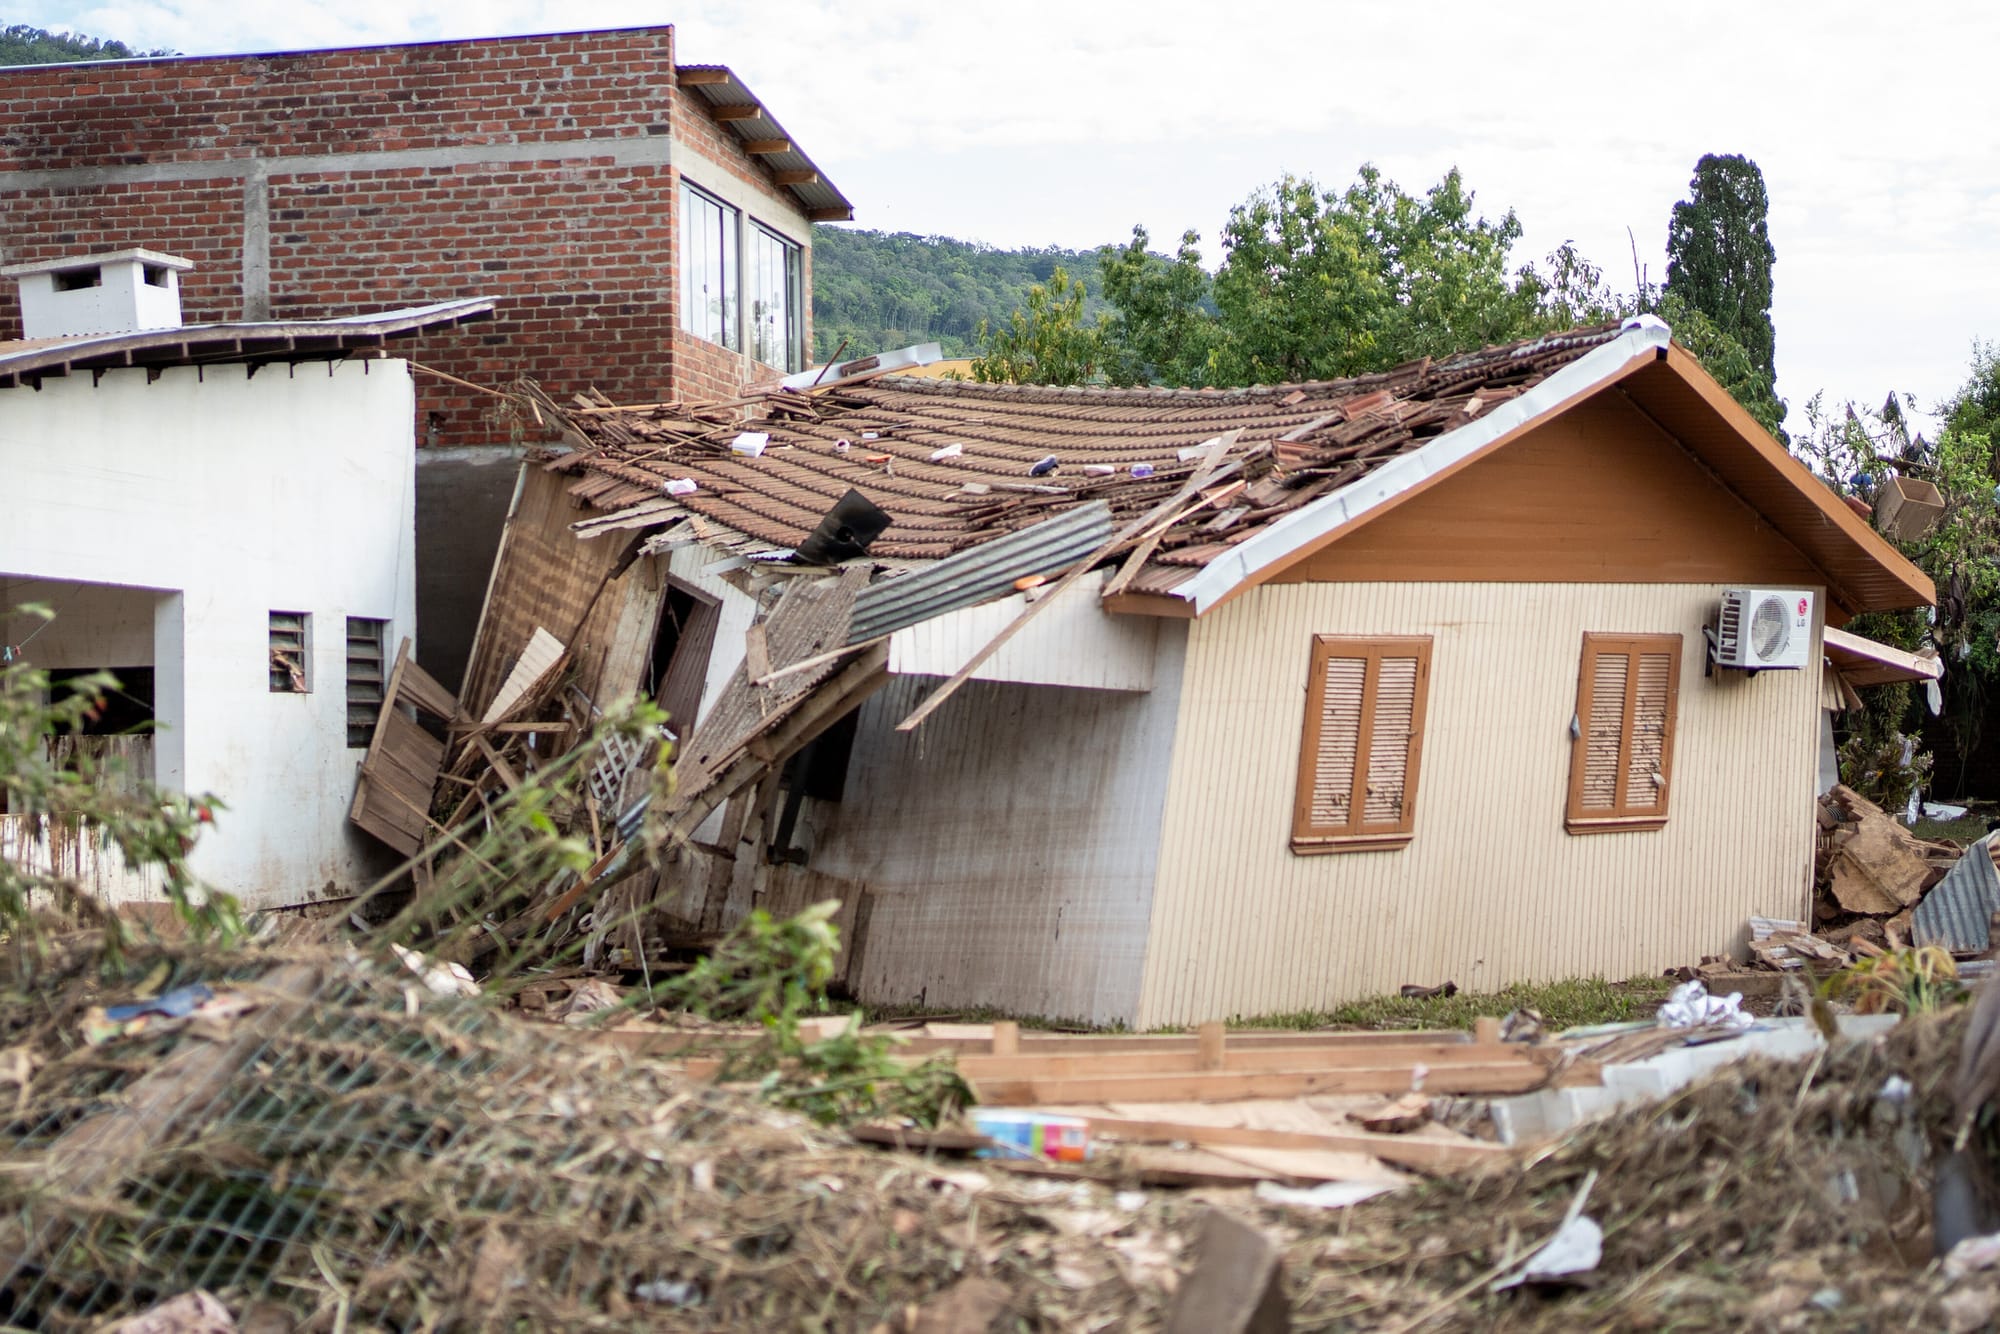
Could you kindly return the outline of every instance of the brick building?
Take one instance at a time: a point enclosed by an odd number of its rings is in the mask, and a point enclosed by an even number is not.
[[[671,27],[260,55],[161,59],[0,69],[0,263],[20,263],[148,245],[195,260],[180,282],[188,321],[318,318],[467,297],[497,297],[496,319],[473,330],[425,334],[406,349],[412,361],[475,384],[500,386],[525,373],[561,397],[590,385],[627,402],[730,394],[759,375],[802,367],[810,344],[810,223],[851,218],[851,207],[728,68],[676,65]],[[457,679],[514,477],[514,429],[497,400],[438,376],[419,375],[418,607],[425,664],[448,682]],[[0,311],[0,340],[20,337],[15,311]]]

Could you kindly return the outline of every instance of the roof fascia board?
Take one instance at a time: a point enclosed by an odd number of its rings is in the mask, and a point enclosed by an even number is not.
[[[1670,329],[1656,317],[1642,316],[1634,320],[1615,338],[1586,353],[1513,400],[1274,523],[1171,590],[1170,595],[1193,603],[1193,615],[1203,615],[1288,565],[1330,543],[1354,525],[1440,481],[1517,434],[1656,359],[1670,346]]]
[[[1816,475],[1778,442],[1700,364],[1696,358],[1679,347],[1669,345],[1666,364],[1764,460],[1809,499],[1829,523],[1897,577],[1925,605],[1934,605],[1937,596],[1933,580],[1858,516]]]
[[[1827,625],[1823,630],[1823,650],[1838,669],[1849,670],[1862,665],[1874,678],[1862,684],[1875,684],[1895,680],[1916,682],[1940,680],[1944,674],[1944,664],[1938,657],[1900,649]]]

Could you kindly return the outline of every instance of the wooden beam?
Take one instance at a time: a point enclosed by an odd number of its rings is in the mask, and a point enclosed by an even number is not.
[[[764,118],[764,110],[760,104],[753,104],[747,105],[713,105],[708,109],[715,120],[722,122],[747,121]]]
[[[734,77],[727,69],[697,68],[683,67],[676,70],[676,81],[682,87],[728,85]]]
[[[1388,1162],[1434,1170],[1510,1162],[1516,1155],[1513,1148],[1479,1141],[1455,1142],[1418,1137],[1360,1132],[1324,1133],[1206,1125],[1185,1122],[1087,1116],[1093,1137],[1140,1143],[1188,1143],[1198,1145],[1365,1153]]]
[[[744,151],[754,156],[764,156],[788,153],[792,150],[791,140],[784,138],[744,140],[742,144]]]
[[[1400,1065],[1383,1068],[1207,1072],[1174,1074],[973,1080],[981,1103],[1008,1106],[1149,1103],[1187,1101],[1207,1102],[1346,1094],[1399,1094],[1410,1091],[1412,1067]],[[1578,1062],[1555,1075],[1538,1065],[1520,1060],[1496,1063],[1431,1067],[1424,1078],[1424,1091],[1432,1094],[1493,1095],[1526,1092],[1544,1088],[1601,1085],[1601,1071],[1594,1062]],[[959,1063],[962,1072],[978,1058],[966,1058]]]
[[[797,186],[817,183],[821,177],[816,170],[780,170],[773,173],[775,183],[782,186]]]
[[[1404,1069],[1406,1076],[1400,1092],[1408,1091],[1417,1067],[1444,1068],[1517,1066],[1525,1071],[1542,1072],[1560,1057],[1559,1047],[1528,1048],[1524,1044],[1498,1049],[1478,1044],[1414,1042],[1349,1049],[1201,1047],[1195,1050],[1113,1053],[1021,1051],[1017,1045],[1015,1055],[960,1053],[959,1069],[970,1078],[1013,1079],[1062,1079],[1089,1076],[1118,1077],[1163,1074],[1193,1074],[1214,1070],[1237,1073]]]
[[[813,222],[830,222],[851,221],[854,216],[852,209],[848,207],[823,207],[807,210],[807,218]]]
[[[1146,615],[1171,619],[1193,619],[1197,615],[1194,603],[1186,599],[1163,594],[1125,592],[1103,598],[1101,605],[1109,612],[1132,615]]]

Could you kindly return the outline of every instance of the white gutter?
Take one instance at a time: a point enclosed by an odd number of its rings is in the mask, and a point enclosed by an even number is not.
[[[1170,590],[1170,595],[1193,603],[1195,616],[1201,615],[1262,572],[1284,562],[1293,553],[1469,457],[1506,434],[1599,389],[1622,374],[1636,358],[1656,356],[1671,341],[1670,327],[1653,315],[1643,315],[1627,321],[1621,334],[1558,370],[1526,392],[1489,413],[1375,469],[1362,478],[1278,520],[1202,568],[1196,575]],[[1538,349],[1530,343],[1516,355],[1526,355]]]

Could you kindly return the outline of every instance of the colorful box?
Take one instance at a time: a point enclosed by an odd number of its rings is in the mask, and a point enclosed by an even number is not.
[[[976,1132],[994,1141],[994,1147],[979,1150],[975,1156],[1079,1163],[1089,1157],[1089,1122],[1082,1118],[1026,1111],[999,1109],[974,1109],[971,1121]]]

